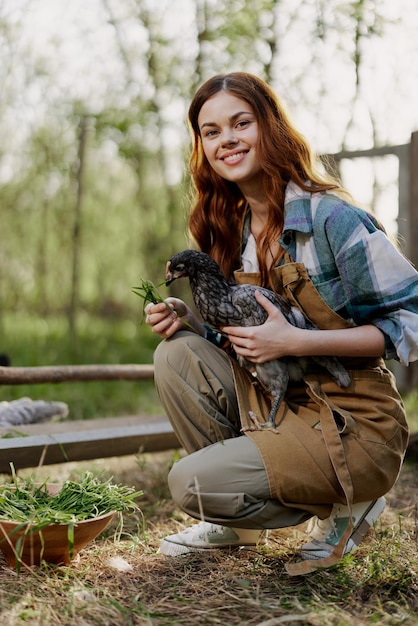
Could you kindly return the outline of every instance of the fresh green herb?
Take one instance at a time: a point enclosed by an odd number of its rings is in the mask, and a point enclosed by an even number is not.
[[[143,314],[145,314],[145,308],[148,303],[152,303],[155,304],[163,302],[169,309],[168,305],[162,297],[157,288],[152,281],[141,279],[141,285],[137,287],[133,287],[132,290],[135,294],[143,298]],[[161,283],[160,286],[166,283]]]
[[[101,482],[88,471],[79,482],[68,480],[64,482],[58,494],[52,495],[47,491],[46,481],[40,485],[36,483],[33,478],[18,479],[13,471],[13,482],[0,486],[0,520],[8,520],[16,522],[32,522],[38,529],[51,524],[69,524],[93,518],[114,511],[130,511],[140,509],[135,500],[143,495],[143,491],[136,491],[132,488],[126,486],[112,484],[110,479],[105,482]]]
[[[152,303],[155,304],[160,303],[164,303],[168,310],[174,313],[183,324],[189,328],[194,332],[197,332],[190,324],[179,315],[175,308],[173,309],[164,299],[159,292],[157,288],[152,281],[141,279],[141,285],[137,287],[133,287],[132,291],[143,299],[143,316],[145,316],[145,308],[148,303]],[[160,283],[158,287],[165,284],[166,283]]]

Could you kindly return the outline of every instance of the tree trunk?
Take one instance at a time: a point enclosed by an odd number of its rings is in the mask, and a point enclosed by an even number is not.
[[[83,183],[85,163],[85,154],[87,130],[88,121],[86,116],[82,116],[80,121],[79,132],[78,158],[75,181],[76,183],[76,201],[75,206],[72,239],[72,265],[71,288],[70,304],[68,314],[69,331],[72,349],[75,357],[77,353],[77,336],[76,321],[79,302],[80,264],[81,248],[81,234],[82,208],[84,188]]]

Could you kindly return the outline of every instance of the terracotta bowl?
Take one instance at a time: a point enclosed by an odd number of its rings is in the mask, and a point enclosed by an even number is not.
[[[68,524],[51,524],[38,531],[31,532],[26,528],[15,530],[23,523],[4,520],[0,520],[0,549],[3,553],[9,565],[15,566],[20,562],[30,566],[40,564],[42,560],[48,563],[67,565],[78,556],[79,552],[89,543],[93,540],[109,525],[116,513],[112,512],[80,522],[74,525],[74,538],[72,550],[68,538]],[[47,489],[52,495],[60,491],[62,485],[48,484]],[[16,546],[17,541],[23,536],[20,546]]]

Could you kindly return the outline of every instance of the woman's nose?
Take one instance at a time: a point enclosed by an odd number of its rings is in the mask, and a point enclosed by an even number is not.
[[[225,146],[235,145],[239,142],[238,137],[237,139],[232,131],[226,131],[222,136],[222,144]]]

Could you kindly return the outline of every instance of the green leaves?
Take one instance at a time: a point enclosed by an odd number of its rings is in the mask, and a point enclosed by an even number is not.
[[[141,284],[137,287],[133,287],[132,290],[135,294],[143,298],[143,315],[145,315],[145,308],[148,303],[156,304],[161,302],[165,304],[166,308],[171,312],[175,314],[182,323],[192,331],[196,332],[192,325],[190,324],[184,319],[179,315],[175,308],[170,307],[170,306],[162,297],[159,292],[157,288],[152,281],[141,279]],[[164,285],[166,283],[160,283],[158,286]]]
[[[13,482],[0,487],[0,519],[26,523],[30,521],[38,529],[51,524],[71,524],[106,514],[112,511],[127,511],[140,509],[135,500],[143,495],[143,491],[136,491],[132,488],[126,486],[112,484],[111,478],[104,483],[87,471],[80,481],[66,480],[58,494],[52,495],[48,492],[46,482],[41,485],[34,482],[34,478],[18,479],[15,475]]]
[[[137,287],[133,287],[132,290],[135,294],[143,298],[143,315],[146,305],[149,303],[158,304],[156,303],[165,302],[154,283],[149,280],[141,279],[141,284]],[[159,286],[164,284],[162,282]]]

